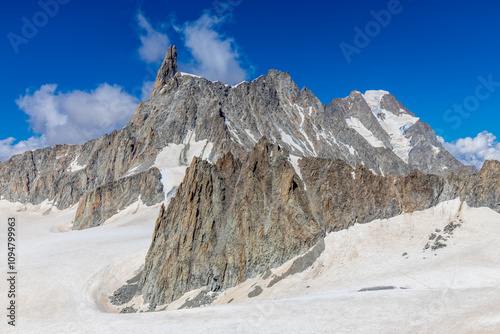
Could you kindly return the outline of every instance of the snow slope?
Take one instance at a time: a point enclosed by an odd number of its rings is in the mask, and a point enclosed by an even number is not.
[[[380,102],[384,95],[389,94],[387,91],[379,90],[369,90],[364,93],[363,96],[382,128],[389,134],[394,153],[408,164],[410,150],[412,149],[409,138],[405,137],[405,132],[420,119],[404,112],[399,115],[395,115],[390,111],[380,108]],[[357,132],[365,137],[368,142],[373,142],[373,138],[371,138],[370,134],[362,133],[365,130],[360,130],[355,128]]]
[[[385,146],[371,131],[367,129],[359,119],[354,117],[350,117],[346,119],[348,126],[352,128],[365,138],[371,146],[376,148],[379,147],[385,147]]]
[[[196,141],[194,131],[189,131],[184,140],[184,144],[169,144],[160,151],[157,156],[153,165],[159,169],[162,176],[161,180],[163,185],[167,201],[170,192],[180,185],[185,175],[186,169],[192,161],[194,157],[199,157],[204,160],[208,159],[214,144],[206,140]]]
[[[457,201],[447,202],[425,211],[372,222],[329,234],[325,239],[325,250],[310,267],[300,273],[286,277],[269,288],[268,283],[288,270],[292,261],[275,270],[268,278],[256,277],[222,293],[213,306],[194,309],[148,313],[120,314],[107,301],[107,297],[140,269],[150,243],[159,206],[146,208],[139,202],[122,211],[103,226],[82,231],[60,232],[68,230],[76,208],[59,211],[46,202],[38,206],[15,204],[0,200],[0,222],[14,215],[18,221],[18,326],[14,329],[7,325],[5,319],[0,322],[0,333],[308,333],[427,333],[437,331],[447,333],[500,333],[500,215],[487,208],[471,209]],[[459,218],[463,222],[446,242],[447,246],[434,251],[424,248],[432,234]],[[5,250],[6,224],[2,224],[0,243]],[[252,299],[247,294],[261,286],[262,292]],[[7,282],[0,279],[0,291],[7,291]],[[7,305],[6,293],[0,295],[0,305]],[[0,269],[6,273],[5,255]]]

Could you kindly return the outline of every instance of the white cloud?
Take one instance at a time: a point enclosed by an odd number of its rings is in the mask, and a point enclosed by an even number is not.
[[[153,29],[153,27],[140,12],[137,17],[138,22],[139,26],[143,29],[145,33],[144,35],[140,35],[141,45],[138,51],[141,59],[148,63],[152,63],[159,62],[163,61],[167,51],[170,42],[168,36]]]
[[[33,93],[28,92],[15,101],[18,105],[29,117],[29,122],[36,136],[16,143],[15,138],[0,139],[0,160],[4,160],[17,153],[58,144],[80,144],[124,126],[133,114],[139,101],[124,91],[121,87],[104,84],[89,92],[76,90],[68,93],[57,92],[57,84],[46,84]],[[248,75],[241,65],[241,58],[234,40],[224,36],[219,32],[219,28],[234,7],[240,2],[225,4],[220,18],[207,12],[194,22],[188,22],[175,30],[183,36],[186,47],[193,57],[193,62],[189,64],[180,64],[180,68],[185,67],[185,71],[205,77],[210,80],[218,80],[224,83],[235,84],[245,80]],[[156,30],[140,12],[137,16],[138,25],[142,29],[140,37],[141,45],[138,51],[141,59],[148,63],[160,63],[164,58],[170,41],[167,35]],[[141,90],[141,99],[148,99],[154,85],[154,77],[144,80]]]
[[[483,131],[474,138],[470,138],[470,137],[459,139],[450,143],[444,142],[441,137],[440,139],[443,143],[443,146],[455,157],[464,164],[477,166],[475,167],[479,169],[481,168],[485,160],[491,160],[493,159],[500,160],[500,144],[497,140],[496,136],[486,131]]]
[[[229,84],[236,84],[248,78],[248,73],[241,65],[241,57],[237,50],[237,46],[234,40],[221,34],[220,29],[221,24],[231,17],[231,11],[242,2],[238,0],[229,2],[216,2],[216,15],[211,11],[207,11],[195,21],[187,22],[180,26],[176,26],[169,22],[164,22],[162,26],[172,25],[175,31],[181,35],[188,52],[192,57],[192,62],[184,63],[179,59],[179,66],[180,70],[198,75],[213,81],[217,80]],[[142,13],[138,13],[137,18],[138,23],[144,34],[140,35],[141,45],[138,51],[142,59],[147,63],[160,63],[164,58],[170,42],[168,36],[155,30]],[[148,82],[144,82],[142,98],[150,97],[144,92],[153,86]]]
[[[239,53],[236,50],[236,45],[233,39],[224,37],[217,31],[219,26],[223,20],[205,13],[196,21],[187,23],[181,28],[176,29],[183,34],[186,46],[191,53],[194,59],[194,63],[186,65],[188,72],[202,76],[213,81],[218,80],[224,83],[231,84],[239,83],[247,78],[247,73],[241,66]]]
[[[0,161],[5,161],[9,159],[13,155],[22,153],[26,151],[32,150],[49,146],[45,138],[42,134],[42,136],[34,136],[28,139],[23,141],[19,141],[18,143],[14,144],[16,138],[10,137],[0,141]]]
[[[97,138],[116,129],[122,128],[128,121],[133,114],[138,103],[137,99],[123,91],[121,87],[115,85],[103,84],[89,92],[77,90],[66,93],[56,92],[57,85],[48,83],[33,93],[28,93],[16,100],[17,105],[29,116],[29,122],[34,132],[45,138],[44,145],[67,144],[81,144],[91,139]]]

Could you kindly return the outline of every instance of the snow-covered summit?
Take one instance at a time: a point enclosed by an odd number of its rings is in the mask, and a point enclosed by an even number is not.
[[[372,113],[375,115],[378,122],[389,136],[392,145],[392,149],[397,156],[407,163],[409,160],[409,154],[412,148],[410,138],[406,137],[405,134],[408,129],[419,121],[419,118],[410,115],[401,108],[398,110],[389,110],[382,107],[382,99],[391,93],[383,90],[369,90],[364,93],[363,97],[371,109]]]
[[[383,96],[390,94],[388,91],[382,90],[367,90],[363,95],[363,97],[368,104],[372,110],[376,109],[380,107],[380,102]]]

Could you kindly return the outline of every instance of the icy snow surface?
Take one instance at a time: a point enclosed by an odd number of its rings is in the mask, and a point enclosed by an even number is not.
[[[297,175],[303,180],[303,179],[298,161],[298,160],[302,158],[302,157],[297,156],[293,155],[291,155],[290,154],[289,159]],[[307,189],[307,187],[304,181],[304,187],[306,191]]]
[[[389,134],[394,153],[408,164],[409,153],[412,148],[411,146],[410,139],[404,136],[407,129],[416,123],[420,119],[404,113],[399,116],[394,115],[393,113],[380,107],[380,103],[383,96],[390,93],[382,90],[376,91],[366,91],[363,95],[364,99],[370,107],[383,129]]]
[[[374,136],[372,132],[366,128],[360,120],[354,117],[349,117],[351,118],[346,119],[348,126],[352,128],[365,138],[372,147],[385,147],[385,146],[378,138]]]
[[[181,72],[179,72],[181,76],[191,76],[197,78],[203,78],[203,77],[189,73]]]
[[[281,128],[277,127],[280,134],[283,142],[288,144],[293,147],[299,151],[304,155],[305,153],[304,149],[300,145],[296,143],[293,137],[284,132]]]
[[[79,156],[78,154],[73,161],[70,164],[67,171],[74,172],[78,171],[86,167],[86,165],[82,166],[77,163]]]
[[[254,136],[249,129],[245,129],[246,134],[256,143],[257,143],[257,140]]]
[[[161,180],[163,184],[164,190],[166,196],[173,188],[179,186],[183,179],[188,166],[192,161],[194,157],[199,157],[203,160],[208,159],[214,144],[206,140],[196,141],[194,132],[190,131],[186,136],[183,144],[169,144],[160,151],[157,156],[153,166],[157,167],[160,171],[162,176]],[[183,159],[183,153],[185,153],[186,160]]]
[[[353,226],[349,229],[328,234],[325,239],[325,250],[310,267],[302,272],[287,277],[270,287],[268,282],[287,271],[293,260],[273,270],[269,277],[258,276],[223,292],[215,302],[215,306],[183,310],[172,310],[180,304],[169,306],[170,311],[127,314],[118,314],[115,306],[108,304],[108,296],[139,271],[149,246],[160,206],[146,207],[139,202],[122,211],[103,226],[85,230],[68,232],[77,207],[60,211],[47,202],[37,206],[0,201],[0,221],[5,222],[12,216],[17,217],[18,249],[18,281],[17,290],[18,322],[15,328],[8,326],[5,319],[0,322],[0,333],[345,333],[429,333],[438,331],[444,333],[500,333],[500,223],[500,215],[487,208],[471,209],[455,199],[424,211]],[[464,221],[446,241],[447,247],[433,251],[424,248],[431,234],[459,218]],[[247,295],[257,287],[262,288],[262,293],[252,299]],[[7,292],[7,280],[1,279],[0,291]],[[0,304],[7,305],[7,293],[1,293]],[[6,245],[6,231],[1,234],[0,244]],[[0,268],[6,274],[6,261],[2,261]],[[184,298],[198,294],[198,290],[188,293]]]

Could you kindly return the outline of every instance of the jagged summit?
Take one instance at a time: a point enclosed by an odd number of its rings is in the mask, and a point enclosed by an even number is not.
[[[124,128],[81,145],[36,150],[15,156],[0,165],[0,194],[6,200],[37,204],[49,199],[60,209],[80,204],[74,228],[96,226],[140,197],[145,204],[155,204],[174,194],[192,158],[198,156],[213,162],[229,151],[236,157],[244,157],[262,137],[286,149],[295,160],[299,157],[313,157],[342,160],[352,167],[362,165],[376,175],[406,175],[416,171],[444,176],[457,171],[476,172],[474,167],[464,166],[443,148],[429,125],[420,121],[388,92],[354,92],[345,98],[334,100],[326,106],[308,89],[300,89],[288,73],[274,70],[252,81],[233,86],[177,72],[177,48],[171,45],[158,73],[152,98],[140,103],[135,114]]]
[[[384,90],[368,90],[364,93],[354,90],[347,97],[334,99],[327,108],[334,114],[344,119],[348,125],[365,139],[373,148],[388,148],[403,161],[425,173],[430,173],[440,175],[445,175],[451,171],[463,170],[469,173],[477,172],[473,166],[464,166],[442,147],[434,132],[428,124],[423,122],[417,117],[390,93]]]
[[[175,45],[169,47],[167,51],[166,56],[158,72],[153,91],[150,97],[153,97],[156,93],[160,91],[165,84],[167,79],[173,78],[177,72],[177,49]]]

